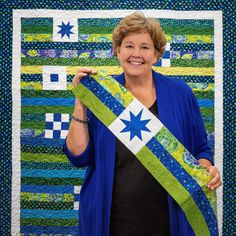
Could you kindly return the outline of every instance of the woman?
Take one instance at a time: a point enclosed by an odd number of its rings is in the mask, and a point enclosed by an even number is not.
[[[155,236],[174,235],[189,236],[194,234],[184,214],[180,208],[164,189],[147,171],[134,156],[80,101],[76,98],[73,117],[64,149],[69,159],[77,167],[88,166],[80,197],[80,236],[100,235],[104,236],[108,235],[135,236],[142,235]],[[123,85],[145,106],[162,121],[162,122],[198,160],[202,166],[207,167],[212,179],[207,186],[213,191],[221,185],[221,181],[218,169],[214,167],[211,151],[207,144],[206,133],[197,103],[190,88],[184,82],[166,77],[153,71],[152,67],[163,54],[167,42],[159,23],[155,19],[147,18],[142,14],[136,12],[124,18],[113,32],[113,49],[122,67],[124,73],[114,78]],[[89,74],[97,74],[93,68],[83,68],[78,71],[74,78],[72,84],[76,87],[82,78]]]

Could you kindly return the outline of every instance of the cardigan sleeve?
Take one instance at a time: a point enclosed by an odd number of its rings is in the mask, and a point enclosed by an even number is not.
[[[202,116],[201,114],[199,105],[196,98],[192,92],[192,114],[193,130],[194,148],[193,146],[194,155],[196,159],[200,159],[202,158],[206,159],[210,161],[213,166],[214,163],[212,151],[208,144],[207,135]]]
[[[88,166],[93,164],[94,158],[93,151],[93,147],[92,143],[93,143],[92,133],[93,127],[92,120],[92,115],[90,111],[88,109],[87,115],[89,119],[88,130],[89,128],[89,141],[87,146],[83,152],[79,155],[73,155],[70,151],[66,143],[66,139],[63,147],[63,151],[68,158],[68,159],[74,166],[79,167],[83,167]]]

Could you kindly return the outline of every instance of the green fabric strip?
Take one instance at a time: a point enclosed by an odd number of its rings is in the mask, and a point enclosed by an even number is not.
[[[47,163],[56,162],[60,162],[64,163],[69,162],[67,157],[63,154],[62,155],[56,154],[52,154],[36,153],[22,152],[21,155],[21,161],[26,161],[43,162],[49,162]]]
[[[74,201],[70,202],[53,202],[35,201],[26,201],[22,200],[20,204],[21,204],[21,209],[33,209],[37,210],[41,209],[50,210],[73,210],[74,208]]]
[[[71,105],[73,106],[24,106],[21,108],[21,112],[24,113],[59,113],[68,114],[72,114],[74,109],[73,104]]]
[[[204,108],[200,107],[201,113],[203,115],[214,116],[214,108]]]
[[[169,193],[182,208],[185,213],[187,218],[191,224],[195,233],[200,236],[204,235],[205,236],[210,235],[208,228],[204,219],[201,213],[196,205],[194,201],[189,195],[187,191],[178,181],[165,167],[147,147],[143,147],[136,155],[137,158],[154,177]],[[193,210],[195,214],[192,214]]]
[[[171,67],[200,67],[198,68],[207,67],[214,67],[214,60],[195,59],[191,60],[183,59],[171,59]]]
[[[51,147],[43,146],[35,146],[25,145],[21,145],[21,150],[22,152],[31,153],[35,153],[42,154],[40,153],[51,154],[64,154],[61,147],[55,147],[49,146]]]
[[[49,26],[41,25],[25,26],[23,25],[21,29],[22,34],[23,33],[36,34],[52,34],[53,32],[53,25]]]
[[[111,34],[113,31],[115,27],[116,26],[103,27],[105,26],[101,27],[90,27],[84,26],[86,27],[81,26],[83,27],[79,27],[79,33],[82,34],[90,34],[92,33],[97,34],[95,33],[104,34]]]
[[[74,200],[74,195],[72,194],[64,193],[66,194],[62,194],[54,193],[56,194],[42,193],[37,193],[25,192],[21,192],[21,200],[24,201],[35,202],[33,201],[46,202],[50,203],[61,202],[73,202]]]
[[[21,180],[21,184],[44,185],[48,185],[65,186],[69,186],[73,185],[78,186],[82,185],[83,181],[83,179],[76,178],[38,178],[26,177],[22,177]]]
[[[176,27],[164,26],[162,27],[165,33],[165,34],[182,35],[213,35],[214,33],[214,27],[209,27],[207,26],[202,28],[198,27],[190,27],[192,26],[186,27]],[[111,26],[109,27],[80,27],[79,30],[80,34],[95,34],[99,32],[99,34],[111,34],[113,31],[115,27],[116,26]]]
[[[182,144],[178,141],[166,127],[163,127],[157,134],[155,138],[159,141],[168,152],[185,170],[194,179],[199,185],[212,205],[214,205],[215,204],[214,197],[213,191],[212,191],[207,188],[203,188],[203,187],[208,185],[207,184],[210,180],[211,179],[208,172],[207,172],[206,168],[199,165],[198,166],[186,161],[185,158],[185,154],[184,154],[186,150]]]
[[[77,168],[72,165],[68,162],[45,162],[25,161],[21,161],[21,169],[31,169],[31,170],[35,169],[40,170],[40,169],[45,170],[77,170]]]
[[[24,129],[28,128],[33,129],[45,129],[45,121],[43,122],[35,122],[27,121],[23,121],[21,124],[21,128]]]
[[[30,114],[31,113],[22,113],[21,116],[21,120],[24,121],[29,121],[33,122],[31,121],[38,122],[45,122],[45,114],[43,113],[36,113],[38,114],[34,113]]]
[[[63,152],[61,147],[43,146],[35,146],[25,145],[21,145],[21,150],[22,152],[31,153],[36,153],[53,154],[64,154],[64,152]]]
[[[214,124],[210,123],[206,123],[205,126],[206,129],[208,133],[210,133],[214,132]]]
[[[172,27],[164,26],[163,29],[165,33],[165,34],[182,35],[213,35],[214,33],[214,27],[206,27],[202,28],[198,27]]]
[[[22,58],[21,61],[22,62],[22,66],[33,65],[51,65],[70,66],[115,66],[119,66],[119,63],[117,59],[115,58],[92,58],[88,60],[89,59],[71,58],[50,58],[36,57],[38,58],[33,57],[27,58],[29,57],[25,58]]]
[[[76,65],[85,66],[120,66],[119,61],[115,58],[92,58],[88,60],[89,59],[71,58],[50,58],[36,57],[38,58],[32,57],[28,58],[27,56],[27,58],[23,58],[21,59],[22,63],[22,66],[37,65],[51,65],[72,66],[78,66]],[[192,60],[180,59],[171,59],[171,66],[174,67],[200,67],[198,68],[205,67],[214,67],[214,61],[212,60],[196,59]]]
[[[31,218],[21,218],[20,223],[21,226],[78,226],[78,219],[49,219]]]
[[[115,114],[113,113],[102,103],[100,101],[93,93],[80,83],[77,88],[80,92],[78,95],[79,99],[87,106],[96,114],[97,114],[98,119],[102,120],[103,123],[107,126],[109,126],[116,118]]]
[[[33,98],[31,97],[46,98],[70,98],[74,97],[74,95],[72,91],[68,90],[63,91],[61,90],[54,90],[56,91],[50,90],[31,90],[33,91],[27,90],[21,90],[21,97],[24,98],[28,97]]]
[[[67,163],[69,162],[67,157],[63,154],[50,154],[36,153],[32,153],[22,152],[21,155],[21,161],[38,162],[55,163],[53,162],[63,163]]]
[[[203,98],[214,99],[214,91],[205,91],[207,92],[203,91],[202,92],[200,91],[196,91],[198,92],[194,92],[194,94],[196,97],[197,98]]]

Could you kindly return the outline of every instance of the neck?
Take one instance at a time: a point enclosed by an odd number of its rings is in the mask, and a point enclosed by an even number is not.
[[[152,76],[147,77],[143,78],[139,78],[135,77],[133,78],[125,76],[125,86],[142,104],[148,108],[153,104],[156,99],[156,95],[154,82]]]
[[[150,73],[150,74],[144,77],[134,77],[125,75],[125,87],[130,91],[135,90],[141,88],[143,88],[150,89],[154,87],[154,81],[153,83],[152,73]]]

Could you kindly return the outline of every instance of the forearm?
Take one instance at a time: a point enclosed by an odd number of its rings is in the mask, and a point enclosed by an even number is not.
[[[89,140],[89,135],[88,128],[87,124],[81,123],[76,121],[72,119],[67,137],[66,143],[68,148],[72,154],[76,156],[81,154],[86,148],[88,144]],[[76,99],[75,104],[74,111],[73,115],[81,120],[87,120],[87,115],[86,111],[87,109],[81,102]]]

